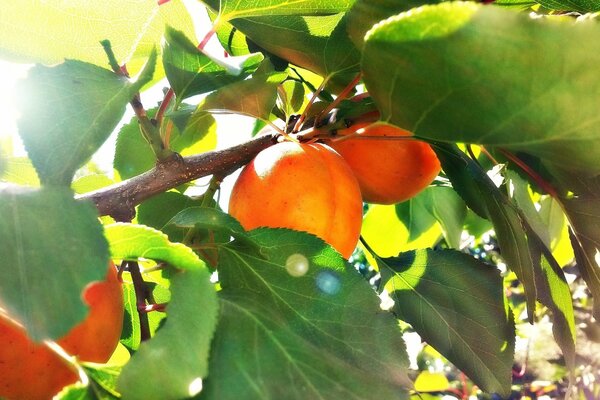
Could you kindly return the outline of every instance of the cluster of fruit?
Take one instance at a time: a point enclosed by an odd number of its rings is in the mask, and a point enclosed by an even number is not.
[[[80,361],[103,363],[107,362],[117,346],[121,335],[124,311],[122,290],[115,266],[110,262],[106,280],[99,282],[95,282],[86,287],[83,293],[83,299],[90,309],[86,318],[53,344],[47,342],[35,343],[29,337],[25,329],[0,309],[0,383],[0,398],[15,400],[48,400],[65,386],[77,382],[80,378],[75,366],[60,355],[60,350],[55,350],[56,344],[69,355],[76,357]]]
[[[411,198],[427,187],[440,172],[440,163],[430,145],[412,137],[411,133],[391,125],[367,122],[359,123],[341,131],[327,144],[284,141],[262,151],[242,171],[234,186],[229,203],[229,212],[247,229],[261,227],[288,228],[312,233],[328,243],[346,258],[350,257],[359,239],[362,220],[362,203],[395,204]]]

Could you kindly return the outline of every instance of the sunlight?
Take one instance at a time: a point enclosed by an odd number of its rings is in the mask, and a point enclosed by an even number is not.
[[[16,121],[18,117],[15,101],[16,95],[16,84],[19,79],[25,76],[30,65],[24,64],[15,64],[0,60],[0,139],[8,137],[14,137],[17,133]]]

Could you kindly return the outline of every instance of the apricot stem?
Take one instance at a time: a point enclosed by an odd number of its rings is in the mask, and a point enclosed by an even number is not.
[[[548,193],[553,199],[558,199],[558,194],[554,187],[536,172],[520,159],[511,153],[501,148],[498,148],[498,151],[503,154],[506,158],[514,163],[530,177],[537,185]]]
[[[333,110],[334,108],[338,106],[340,102],[348,97],[348,96],[360,81],[363,74],[359,72],[356,76],[342,91],[335,99],[335,100],[328,105],[319,115],[319,117],[327,114]],[[321,118],[317,118],[318,121]]]
[[[307,116],[308,112],[321,92],[324,88],[328,81],[330,77],[328,75],[323,81],[316,91],[314,91],[312,96],[308,103],[303,112],[297,121],[292,131],[293,133],[297,133],[300,129]]]

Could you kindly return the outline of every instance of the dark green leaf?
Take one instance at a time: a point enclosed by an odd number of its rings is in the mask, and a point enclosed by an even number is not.
[[[600,299],[600,197],[596,196],[582,196],[563,201],[563,205],[571,225],[571,240],[578,266],[580,272],[595,300],[593,312],[596,319],[600,320],[600,301],[595,299]]]
[[[263,58],[261,53],[238,57],[231,57],[219,62],[200,51],[183,33],[167,26],[165,34],[166,42],[163,51],[163,63],[168,80],[176,95],[176,100],[179,104],[183,100],[193,95],[209,92],[237,81],[243,80],[258,67]]]
[[[263,68],[255,73],[251,79],[233,83],[218,90],[210,94],[199,104],[197,109],[191,117],[188,123],[193,124],[205,115],[207,111],[225,112],[242,114],[266,120],[268,119],[275,104],[277,95],[277,87],[285,78],[287,74],[273,71],[270,63],[267,59],[263,64]]]
[[[119,173],[121,179],[127,179],[140,174],[154,167],[156,158],[150,147],[141,135],[137,118],[133,117],[129,124],[122,126],[117,139],[114,162],[114,167]],[[172,127],[170,144],[171,149],[183,155],[195,154],[214,149],[216,145],[216,122],[211,115],[205,113],[196,118],[193,123],[188,124],[188,118],[182,123],[185,128],[183,132],[176,126]],[[156,108],[147,112],[151,117],[155,114]]]
[[[232,25],[230,23],[221,21],[216,28],[216,34],[219,41],[228,54],[234,56],[239,56],[251,53],[248,47],[245,35]],[[216,17],[216,14],[209,10],[209,14],[212,18]]]
[[[5,189],[0,191],[0,252],[2,259],[0,266],[0,306],[26,327],[30,336],[37,341],[49,338],[55,339],[64,335],[86,316],[87,308],[82,301],[81,294],[85,286],[92,281],[103,280],[107,273],[108,257],[108,246],[102,232],[102,228],[97,219],[97,210],[91,204],[75,201],[70,189],[48,188],[39,190]]]
[[[567,366],[572,369],[575,365],[575,322],[570,290],[564,274],[551,252],[548,228],[541,219],[529,194],[527,183],[513,171],[507,171],[506,175],[511,189],[511,197],[519,208],[519,212],[525,222],[524,226],[528,239],[533,264],[538,300],[552,311],[553,331],[555,338],[561,349],[565,358]]]
[[[108,70],[90,64],[69,60],[55,67],[36,66],[29,71],[28,78],[17,86],[21,95],[20,108],[19,132],[29,155],[43,184],[69,185],[76,170],[85,163],[108,137],[122,117],[126,105],[140,88],[152,78],[157,52],[153,52],[145,70],[137,81],[132,83]]]
[[[597,21],[551,20],[547,18],[534,19],[527,14],[491,6],[482,6],[472,2],[449,2],[438,5],[422,7],[386,20],[367,33],[362,64],[366,86],[382,111],[382,118],[426,138],[497,146],[534,155],[544,160],[588,175],[600,174],[600,125],[596,104],[600,103],[600,89],[594,69],[600,62],[599,41],[589,39],[600,36],[600,26]],[[509,32],[509,37],[497,33]]]
[[[203,267],[203,263],[190,248],[180,243],[173,243],[169,241],[167,236],[161,232],[149,227],[142,225],[137,225],[126,223],[118,223],[109,225],[105,229],[105,234],[110,244],[110,251],[113,258],[118,259],[131,260],[135,261],[139,258],[144,258],[159,261],[164,261],[175,267],[180,269],[193,270]]]
[[[223,248],[218,271],[221,284],[221,317],[213,345],[210,366],[210,371],[227,371],[227,374],[209,375],[201,398],[214,399],[259,399],[270,398],[303,399],[311,398],[332,399],[346,398],[361,399],[394,399],[407,397],[402,385],[408,385],[406,374],[407,358],[401,333],[393,317],[380,309],[379,300],[366,281],[333,250],[317,237],[303,233],[280,229],[261,229],[250,232],[251,238],[261,244],[268,253],[265,259],[248,254],[235,247]]]
[[[459,150],[456,145],[446,145],[438,143],[434,148],[445,172],[457,191],[465,201],[469,207],[492,222],[496,233],[503,257],[509,268],[514,271],[524,287],[527,301],[528,318],[532,323],[535,310],[536,290],[533,261],[530,251],[527,237],[524,233],[523,222],[515,206],[511,204],[507,196],[498,190],[494,183],[476,163]]]
[[[123,369],[117,385],[123,396],[129,399],[159,400],[187,398],[196,395],[202,388],[202,380],[208,375],[208,363],[210,344],[217,323],[218,307],[217,297],[207,268],[179,272],[172,278],[171,287],[172,296],[167,309],[167,321],[151,340],[141,344],[139,349]]]
[[[457,251],[417,250],[405,253],[398,257],[378,260],[383,286],[394,301],[393,311],[403,320],[410,323],[424,339],[465,373],[486,392],[497,392],[506,397],[510,392],[511,385],[515,330],[513,316],[504,297],[502,277],[494,267]]]
[[[202,202],[201,198],[195,199],[179,193],[170,191],[155,196],[143,202],[138,206],[137,219],[138,223],[149,226],[162,231],[168,235],[170,241],[181,242],[184,234],[166,226],[173,217],[183,210],[189,207],[196,207],[200,206]]]
[[[307,69],[324,77],[329,77],[333,75],[332,82],[342,87],[353,79],[359,70],[360,54],[346,33],[347,19],[344,13],[330,15],[310,16],[295,15],[258,17],[237,19],[231,22],[249,38],[258,45],[273,54],[303,68]]]

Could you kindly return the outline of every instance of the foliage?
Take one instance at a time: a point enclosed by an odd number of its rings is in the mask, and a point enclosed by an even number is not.
[[[179,1],[62,2],[54,6],[40,0],[8,4],[0,14],[0,57],[9,61],[36,63],[18,86],[19,133],[27,158],[1,142],[0,163],[0,309],[22,324],[35,341],[58,339],[87,315],[79,294],[89,283],[103,278],[109,257],[122,266],[126,311],[120,347],[107,365],[82,365],[76,360],[64,359],[88,379],[61,391],[60,398],[127,399],[342,398],[436,398],[445,394],[509,397],[515,389],[535,394],[521,346],[529,325],[548,326],[561,357],[550,375],[535,369],[536,375],[557,382],[556,395],[571,387],[573,396],[598,395],[599,387],[589,383],[599,363],[588,356],[600,338],[600,252],[600,145],[598,57],[600,30],[596,17],[599,1],[461,2],[369,0],[311,0],[203,1],[206,14]],[[434,149],[443,171],[429,187],[401,204],[364,204],[360,244],[348,261],[322,240],[306,232],[272,228],[244,229],[215,198],[222,180],[265,148],[281,140],[333,142],[354,125],[379,121],[405,129]],[[241,114],[256,120],[254,128],[268,127],[253,139],[216,129],[225,121],[214,114]],[[115,141],[113,171],[101,171],[90,160],[111,135]],[[159,81],[167,86],[157,107],[146,91]],[[420,351],[416,363],[405,343],[417,334]],[[198,196],[197,178],[213,175],[203,194]],[[223,136],[242,144],[215,151]],[[311,183],[283,182],[311,192]],[[196,38],[193,24],[208,32]],[[125,114],[129,103],[136,115]],[[203,18],[213,26],[200,27]]]

